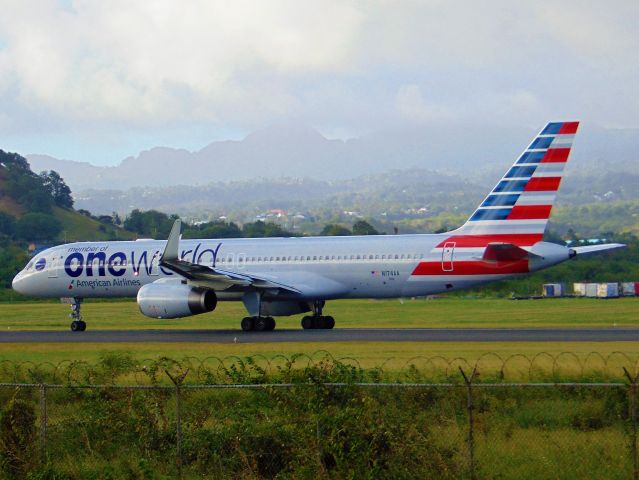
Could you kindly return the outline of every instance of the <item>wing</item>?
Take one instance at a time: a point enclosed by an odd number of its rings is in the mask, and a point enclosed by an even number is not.
[[[249,274],[241,274],[197,264],[180,259],[178,254],[181,225],[181,221],[177,219],[174,223],[159,264],[164,268],[170,270],[202,286],[206,286],[218,290],[225,290],[234,287],[244,288],[249,287],[260,289],[278,289],[297,294],[302,293],[298,289],[272,280]]]

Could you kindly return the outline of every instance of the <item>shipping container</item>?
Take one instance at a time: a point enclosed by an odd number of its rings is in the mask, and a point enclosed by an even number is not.
[[[558,283],[554,283],[552,284],[544,284],[542,292],[543,292],[543,296],[548,297],[562,297],[565,292],[565,288],[564,284]]]
[[[597,296],[600,298],[614,298],[619,296],[619,285],[616,283],[602,283],[598,284],[597,291]]]
[[[574,283],[573,286],[573,292],[575,296],[586,296],[586,283]]]
[[[621,285],[621,295],[626,296],[634,296],[636,295],[635,288],[635,282],[623,282]]]
[[[594,283],[587,283],[586,286],[586,297],[593,297],[591,298],[597,297],[598,288],[598,284]]]

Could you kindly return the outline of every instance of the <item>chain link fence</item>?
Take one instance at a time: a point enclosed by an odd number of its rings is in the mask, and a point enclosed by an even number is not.
[[[145,367],[126,357],[111,357],[86,368],[100,384],[81,383],[71,374],[68,382],[52,383],[43,376],[54,371],[35,364],[17,372],[41,378],[40,382],[8,381],[0,384],[0,465],[5,478],[466,478],[470,479],[549,478],[637,478],[637,376],[623,366],[618,381],[604,381],[592,374],[588,382],[529,382],[487,381],[476,361],[471,369],[457,364],[457,372],[447,371],[447,382],[408,382],[405,378],[425,376],[424,371],[395,373],[405,380],[383,381],[391,372],[360,369],[351,362],[325,358],[299,369],[277,368],[267,375],[253,360],[239,359],[225,366],[232,371],[219,378],[244,378],[244,383],[202,383],[192,364],[161,359],[149,370],[144,384],[125,384],[124,379],[135,380],[135,369]],[[17,373],[15,368],[2,371]]]

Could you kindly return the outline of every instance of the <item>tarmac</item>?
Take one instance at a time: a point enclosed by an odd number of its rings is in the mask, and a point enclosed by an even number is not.
[[[167,329],[147,330],[91,330],[89,324],[89,330],[82,332],[75,332],[60,330],[22,330],[4,331],[0,333],[0,343],[117,343],[130,342],[135,343],[160,342],[173,343],[177,342],[226,343],[324,342],[634,342],[639,341],[639,328],[538,328],[532,329],[440,328],[372,329],[336,328],[332,330],[277,329],[270,332],[244,332],[240,330],[217,330],[211,329],[171,330]]]

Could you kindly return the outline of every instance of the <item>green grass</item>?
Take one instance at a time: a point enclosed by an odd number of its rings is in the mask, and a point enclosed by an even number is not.
[[[0,344],[0,367],[10,373],[13,367],[19,365],[23,374],[34,368],[29,362],[42,365],[43,371],[52,371],[55,365],[60,365],[58,382],[70,366],[70,362],[83,362],[82,370],[103,362],[105,358],[129,357],[141,365],[152,365],[161,358],[174,359],[190,371],[188,382],[193,383],[208,381],[202,374],[206,369],[219,373],[220,361],[228,368],[234,365],[242,370],[242,365],[250,356],[257,366],[273,373],[288,360],[302,354],[294,363],[294,368],[304,368],[308,365],[318,363],[328,355],[348,365],[379,371],[385,381],[431,382],[446,381],[461,381],[460,367],[468,374],[477,366],[478,381],[490,382],[585,381],[625,381],[623,367],[632,372],[637,368],[638,342],[566,343],[483,343],[473,342],[445,343],[342,342],[336,343],[240,343],[236,344],[182,343],[120,343],[106,344],[84,343]],[[119,377],[118,382],[131,384],[144,383],[146,376]]]
[[[450,478],[471,478],[468,433],[470,427],[466,387],[396,387],[322,386],[320,382],[355,382],[360,373],[325,364],[291,376],[292,388],[267,388],[181,389],[180,398],[183,478]],[[18,389],[0,388],[0,410],[11,421],[0,424],[0,441],[6,439],[7,451],[20,461],[2,465],[6,472],[14,465],[14,478],[175,478],[177,461],[176,440],[176,402],[172,391],[124,389],[49,389],[47,393],[47,465],[39,465],[37,455],[40,402],[39,387]],[[532,387],[503,386],[473,389],[474,415],[473,428],[475,478],[526,479],[631,478],[631,424],[628,417],[628,389],[624,387]],[[108,382],[110,369],[100,374]]]
[[[504,299],[475,299],[446,297],[433,300],[345,300],[328,302],[325,313],[334,316],[338,328],[445,328],[452,327],[465,328],[604,327],[639,327],[639,298],[635,297],[610,300],[576,298],[515,301]],[[215,312],[180,319],[164,320],[152,319],[142,315],[134,301],[115,302],[87,302],[82,306],[83,316],[91,329],[239,329],[240,319],[247,315],[241,302],[221,302]],[[16,303],[12,304],[0,304],[0,330],[31,329],[68,329],[70,306],[57,303]],[[278,328],[299,328],[301,316],[277,318]]]
[[[82,306],[89,329],[230,329],[238,331],[238,343],[122,343],[105,344],[85,343],[0,344],[0,360],[50,362],[56,363],[65,360],[79,360],[95,363],[104,352],[129,353],[139,360],[164,356],[176,359],[259,355],[269,359],[282,355],[289,356],[300,353],[312,354],[324,350],[337,358],[349,357],[365,368],[382,366],[393,371],[405,369],[410,363],[425,364],[425,358],[440,357],[439,363],[460,358],[459,365],[468,366],[480,360],[482,368],[497,372],[507,358],[511,378],[526,372],[530,361],[536,354],[544,369],[552,368],[545,353],[556,356],[569,351],[577,357],[562,356],[562,372],[573,378],[580,370],[579,363],[590,363],[589,370],[601,369],[601,357],[589,355],[593,351],[604,357],[612,355],[617,378],[623,364],[633,371],[639,345],[635,342],[579,342],[573,343],[551,342],[448,342],[434,343],[426,342],[243,343],[238,323],[245,313],[241,303],[233,302],[221,303],[214,313],[177,320],[157,320],[141,316],[134,301],[113,301],[109,302],[88,302]],[[324,311],[336,317],[338,328],[441,327],[513,328],[524,327],[582,327],[639,326],[639,298],[626,298],[614,300],[578,299],[561,299],[529,301],[515,301],[500,299],[441,298],[434,300],[379,301],[355,300],[330,302]],[[56,303],[0,303],[0,331],[23,329],[68,329],[69,306]],[[299,328],[299,316],[278,319],[278,328]],[[615,351],[627,355],[632,361],[624,359]]]

